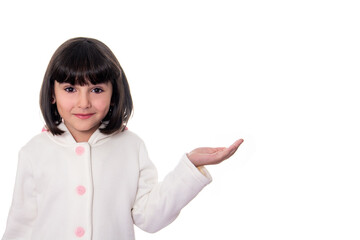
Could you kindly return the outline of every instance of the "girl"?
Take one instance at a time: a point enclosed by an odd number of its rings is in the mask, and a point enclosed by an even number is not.
[[[117,59],[108,47],[98,40],[87,38],[75,38],[67,41],[58,48],[51,59],[45,74],[40,93],[40,106],[46,125],[47,130],[36,136],[23,147],[20,152],[13,200],[3,240],[66,240],[75,239],[110,240],[114,239],[135,240],[133,224],[148,232],[155,232],[166,226],[176,218],[182,208],[200,192],[211,181],[211,177],[203,165],[216,164],[230,157],[244,140],[238,140],[228,148],[198,148],[183,156],[178,165],[161,183],[157,182],[156,170],[149,158],[143,141],[135,134],[125,129],[132,112],[133,105],[127,79]]]

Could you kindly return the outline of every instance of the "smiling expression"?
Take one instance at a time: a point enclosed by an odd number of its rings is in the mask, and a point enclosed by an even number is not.
[[[72,85],[68,83],[60,83],[55,80],[54,89],[54,101],[56,104],[58,112],[62,118],[66,126],[74,138],[78,142],[87,142],[92,134],[93,134],[100,125],[102,120],[103,120],[109,111],[112,93],[112,85],[110,82],[93,85],[90,83],[87,85],[82,86],[78,85]]]

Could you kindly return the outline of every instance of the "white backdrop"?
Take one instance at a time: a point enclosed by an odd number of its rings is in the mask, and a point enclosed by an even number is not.
[[[2,91],[0,95],[1,127],[0,187],[2,192],[0,202],[0,232],[4,231],[11,201],[17,161],[17,152],[30,138],[41,131],[43,122],[38,105],[38,95],[44,73],[51,56],[57,47],[68,38],[83,36],[96,38],[107,44],[118,58],[128,78],[134,101],[135,113],[127,126],[145,140],[151,157],[158,168],[160,179],[175,166],[183,153],[199,146],[228,146],[238,138],[244,138],[245,142],[231,159],[217,166],[208,167],[214,179],[182,212],[176,221],[158,233],[148,234],[136,228],[137,239],[175,240],[179,239],[243,239],[248,240],[279,239],[360,239],[360,191],[359,115],[360,13],[359,1],[339,0],[270,1],[260,0],[247,1],[213,0],[151,1],[29,1],[22,0],[0,2],[0,71]]]

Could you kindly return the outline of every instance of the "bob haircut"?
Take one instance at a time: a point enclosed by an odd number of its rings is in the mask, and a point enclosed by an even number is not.
[[[90,83],[94,85],[104,83],[111,82],[113,89],[109,112],[102,121],[104,127],[99,130],[105,134],[110,134],[119,130],[123,131],[133,111],[133,104],[127,79],[124,72],[117,59],[110,49],[103,43],[96,39],[79,37],[71,39],[63,43],[55,52],[52,57],[46,70],[40,92],[40,106],[44,120],[49,131],[54,135],[60,135],[64,132],[57,127],[63,121],[57,110],[56,102],[54,104],[54,82],[67,83],[84,86]]]

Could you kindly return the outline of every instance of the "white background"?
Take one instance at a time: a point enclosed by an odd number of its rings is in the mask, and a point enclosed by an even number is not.
[[[169,1],[29,1],[21,0],[0,2],[0,74],[1,78],[0,111],[1,138],[0,177],[0,231],[4,231],[11,201],[17,162],[17,152],[30,138],[41,131],[43,122],[38,105],[38,95],[44,73],[51,55],[60,44],[69,38],[83,36],[96,38],[107,44],[118,58],[128,78],[134,100],[135,112],[128,126],[145,140],[151,157],[157,166],[160,179],[174,167],[183,153],[199,146],[228,146],[238,138],[244,138],[245,142],[231,159],[219,165],[208,167],[214,179],[182,212],[176,221],[158,233],[148,234],[136,229],[137,239],[175,240],[179,239],[243,239],[248,240],[279,239],[360,239],[360,152],[359,76],[360,52],[360,9],[358,1],[337,0],[271,1],[262,0],[244,1],[201,1],[195,0]]]

